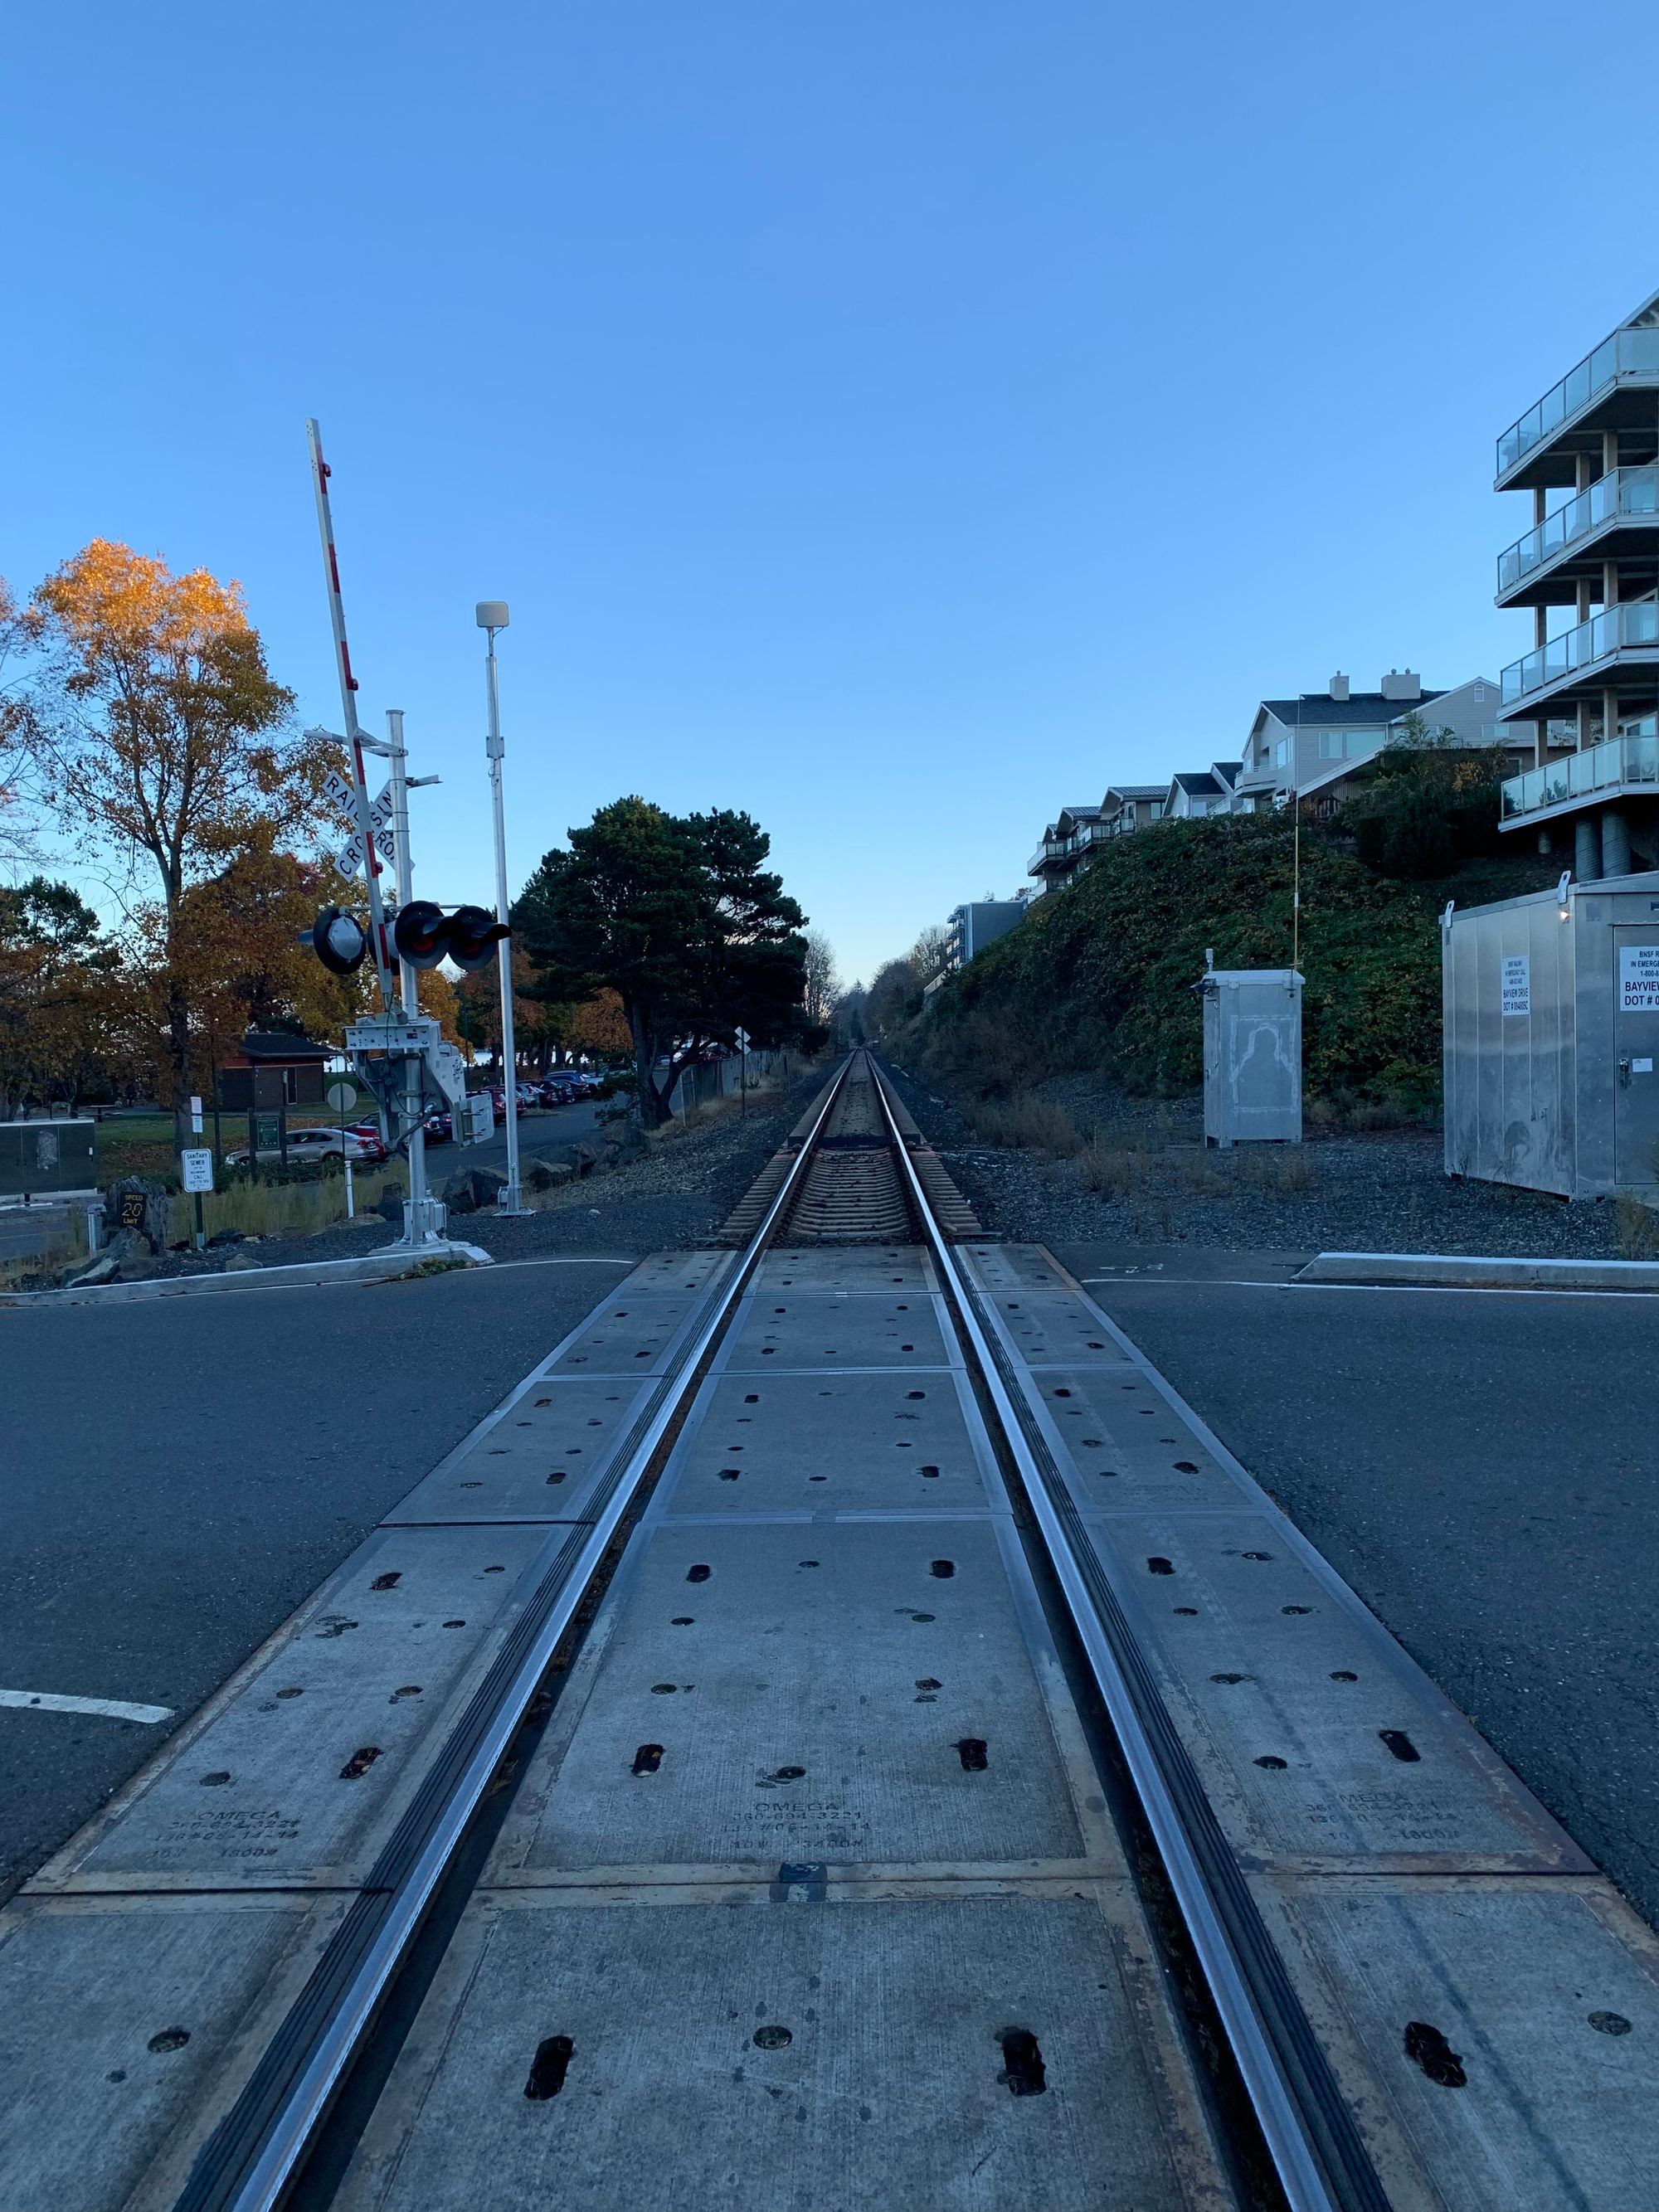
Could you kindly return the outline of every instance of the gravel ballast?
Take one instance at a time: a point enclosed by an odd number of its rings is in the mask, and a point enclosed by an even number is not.
[[[1247,1146],[1224,1154],[1203,1146],[1201,1099],[1135,1099],[1094,1075],[1059,1076],[1036,1086],[1035,1096],[1065,1109],[1085,1137],[1097,1130],[1120,1160],[1129,1187],[1109,1197],[1085,1186],[1079,1162],[976,1141],[963,1112],[924,1077],[894,1067],[900,1093],[992,1235],[1052,1245],[1098,1244],[1313,1254],[1324,1250],[1594,1259],[1652,1256],[1623,1250],[1613,1201],[1566,1201],[1541,1193],[1447,1176],[1437,1127],[1356,1133],[1310,1130],[1302,1146]]]

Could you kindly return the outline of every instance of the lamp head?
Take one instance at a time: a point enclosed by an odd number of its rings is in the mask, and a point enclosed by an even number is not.
[[[483,601],[476,604],[476,619],[477,626],[490,630],[502,629],[508,626],[509,614],[507,604],[503,601]]]

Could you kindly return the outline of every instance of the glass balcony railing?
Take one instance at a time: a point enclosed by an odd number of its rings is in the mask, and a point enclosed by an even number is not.
[[[1508,592],[1573,544],[1615,516],[1652,518],[1659,515],[1659,466],[1613,470],[1548,517],[1540,526],[1498,556],[1499,595]]]
[[[1601,343],[1497,441],[1498,475],[1503,477],[1528,452],[1594,399],[1622,378],[1659,380],[1659,329],[1620,330]]]
[[[1616,787],[1659,784],[1659,735],[1626,735],[1582,750],[1505,781],[1501,785],[1503,818],[1510,819]]]
[[[1559,635],[1502,671],[1501,699],[1504,706],[1553,684],[1623,647],[1659,645],[1659,602],[1649,599],[1617,605]]]

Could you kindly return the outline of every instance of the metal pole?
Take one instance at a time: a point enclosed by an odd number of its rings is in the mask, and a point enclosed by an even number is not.
[[[410,1182],[404,1242],[416,1246],[428,1241],[426,1206],[428,1193],[424,1153],[423,1090],[419,1060],[410,1058],[405,1060],[404,1118],[409,1126],[407,1148]],[[387,710],[387,736],[394,842],[394,865],[397,896],[400,907],[409,902],[412,894],[412,865],[410,848],[406,771],[402,710]],[[398,958],[401,1003],[405,1017],[415,1018],[419,1013],[417,972],[410,962]]]
[[[388,951],[380,888],[381,867],[372,836],[363,757],[363,738],[355,702],[358,682],[351,671],[327,484],[331,471],[324,459],[319,424],[314,418],[307,419],[307,436],[343,714],[348,756],[352,775],[357,834],[364,847],[364,866],[371,920],[370,936],[383,1010],[389,1012],[392,1003]]]
[[[514,1028],[511,939],[502,938],[498,946],[508,1180],[498,1197],[501,1212],[512,1214],[524,1212],[520,1174],[516,1091],[516,1058]],[[495,626],[485,624],[488,639],[486,663],[488,725],[487,748],[493,808],[497,899],[496,919],[504,925],[508,921],[508,893],[501,766],[504,747],[500,725]]]

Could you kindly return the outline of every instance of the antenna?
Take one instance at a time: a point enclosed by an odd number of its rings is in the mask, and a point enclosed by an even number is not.
[[[383,1012],[390,1013],[393,1002],[390,962],[380,882],[381,865],[374,838],[363,758],[364,739],[356,706],[356,680],[351,672],[327,484],[331,472],[324,458],[319,422],[308,417],[307,429],[349,754],[353,780],[357,833],[362,845],[371,922],[370,942],[374,951]]]

